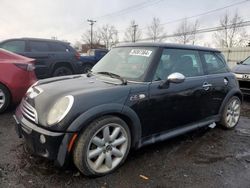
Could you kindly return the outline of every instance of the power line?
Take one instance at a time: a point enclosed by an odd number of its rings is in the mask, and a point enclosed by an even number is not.
[[[218,26],[216,27],[212,27],[208,28],[198,29],[196,32],[196,34],[205,33],[213,32],[218,31],[224,30],[226,28],[222,26]],[[250,26],[250,20],[248,21],[246,21],[239,23],[226,25],[229,27],[234,26],[238,28],[241,27],[245,27]],[[157,39],[161,38],[161,39],[165,38],[163,39],[169,38],[181,36],[183,35],[182,31],[181,33],[176,33],[162,36],[155,38]],[[154,39],[151,37],[147,38],[137,40],[139,41],[148,41]],[[189,35],[193,34],[193,31],[189,31],[191,32],[186,32],[185,34]],[[130,42],[128,41],[123,41],[119,43],[126,42]]]
[[[93,18],[96,19],[102,19],[107,17],[118,16],[126,14],[133,11],[137,11],[144,8],[149,7],[147,6],[152,6],[161,2],[165,0],[148,0],[143,2],[142,2],[126,8],[113,12],[100,16]]]
[[[203,16],[206,15],[216,12],[232,7],[245,3],[250,1],[250,0],[246,0],[238,2],[237,2],[229,5],[218,8],[211,10],[198,14],[192,16],[186,17],[181,18],[173,20],[160,24],[161,26],[170,24],[179,22],[185,20],[183,19],[188,19],[186,20],[190,19]],[[139,28],[142,30],[147,29],[147,27],[141,27],[143,28]],[[122,31],[123,32],[126,30],[117,30],[120,32]]]
[[[190,19],[203,16],[209,14],[219,11],[235,6],[245,3],[250,1],[250,0],[246,0],[242,1],[235,3],[222,7],[215,9],[205,12],[195,15],[184,18],[182,18],[174,20],[160,24],[161,25],[165,25],[178,22],[183,20],[186,19]]]

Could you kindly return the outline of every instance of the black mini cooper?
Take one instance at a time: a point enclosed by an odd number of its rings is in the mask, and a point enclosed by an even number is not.
[[[234,128],[239,121],[242,96],[235,75],[231,73],[221,53],[215,49],[193,46],[158,43],[138,43],[122,45],[114,48],[102,59],[98,62],[88,74],[59,77],[41,80],[29,88],[14,116],[17,123],[17,132],[20,137],[24,137],[28,146],[37,154],[55,161],[58,165],[62,166],[72,157],[75,165],[84,175],[95,176],[105,175],[117,169],[125,160],[131,148],[137,149],[143,146],[174,137],[202,127],[217,123],[228,129]]]

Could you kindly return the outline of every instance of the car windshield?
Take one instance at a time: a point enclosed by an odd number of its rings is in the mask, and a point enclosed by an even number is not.
[[[245,65],[250,65],[250,57],[249,57],[245,60],[244,61],[242,64]]]
[[[143,81],[145,75],[156,50],[156,48],[144,47],[120,47],[112,49],[107,55],[106,55],[93,67],[92,72],[97,74],[101,72],[107,72],[118,75],[123,78],[127,80],[134,81]]]

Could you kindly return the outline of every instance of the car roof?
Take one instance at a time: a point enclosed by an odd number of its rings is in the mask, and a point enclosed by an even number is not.
[[[206,47],[191,45],[178,44],[172,43],[165,43],[149,42],[139,42],[137,43],[128,43],[120,44],[116,47],[153,47],[168,48],[185,49],[193,50],[208,51],[216,52],[220,52],[219,50],[207,47]]]
[[[36,41],[51,42],[56,42],[66,44],[71,44],[68,42],[58,40],[50,39],[37,38],[33,38],[25,37],[23,38],[13,38],[2,41],[1,42],[1,43],[4,42],[15,40],[29,40]]]

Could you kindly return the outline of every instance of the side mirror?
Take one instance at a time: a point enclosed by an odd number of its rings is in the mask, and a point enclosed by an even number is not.
[[[243,63],[241,62],[243,61],[241,61],[237,62],[238,65]]]
[[[159,87],[162,88],[165,86],[168,86],[170,82],[171,83],[176,83],[176,84],[184,82],[185,78],[186,77],[182,74],[177,72],[170,74],[165,81],[161,83]]]
[[[167,81],[171,83],[180,83],[184,82],[185,78],[186,77],[182,74],[177,72],[175,73],[173,73],[168,76]]]

